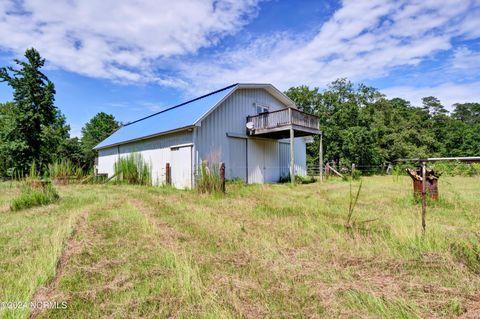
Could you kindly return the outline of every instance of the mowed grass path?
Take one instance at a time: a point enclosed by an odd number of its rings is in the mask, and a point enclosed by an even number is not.
[[[8,203],[18,190],[6,183],[0,184],[0,253],[0,301],[27,301],[34,300],[67,301],[67,309],[48,310],[34,314],[41,318],[200,317],[213,318],[244,317],[248,318],[269,317],[351,318],[363,317],[412,318],[461,316],[475,318],[480,316],[480,178],[442,177],[440,181],[440,202],[429,205],[426,236],[422,236],[420,225],[420,205],[412,200],[412,186],[409,177],[364,177],[363,187],[353,215],[357,226],[351,231],[344,227],[348,211],[350,183],[336,180],[322,184],[299,185],[293,188],[288,185],[228,185],[227,195],[200,195],[191,191],[180,191],[164,188],[106,185],[73,185],[58,187],[62,199],[58,204],[16,212],[9,212]],[[2,309],[0,317],[25,318],[30,316],[30,309],[14,310]],[[357,181],[351,187],[356,191]]]

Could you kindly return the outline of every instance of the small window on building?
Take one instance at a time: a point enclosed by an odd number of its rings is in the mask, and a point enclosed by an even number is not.
[[[258,103],[255,103],[256,111],[257,114],[265,113],[269,112],[269,107],[265,105],[262,105]]]

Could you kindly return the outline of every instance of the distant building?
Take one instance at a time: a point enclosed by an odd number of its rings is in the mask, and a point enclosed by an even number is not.
[[[172,184],[178,188],[193,188],[196,173],[204,159],[211,164],[225,163],[227,179],[241,179],[248,183],[276,183],[282,177],[288,176],[290,171],[290,155],[293,150],[295,175],[306,175],[306,143],[305,136],[319,134],[319,118],[299,111],[293,101],[273,86],[269,84],[235,84],[125,125],[95,147],[98,151],[97,172],[110,175],[114,175],[114,163],[120,157],[135,152],[140,153],[152,169],[152,181],[156,186],[165,183],[165,169],[167,161],[171,168]],[[292,149],[290,149],[291,132],[294,136]]]

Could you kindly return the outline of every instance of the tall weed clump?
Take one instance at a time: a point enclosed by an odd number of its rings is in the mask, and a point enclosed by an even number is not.
[[[49,180],[41,179],[41,175],[36,169],[34,163],[33,163],[30,169],[29,174],[25,176],[17,175],[17,178],[20,182],[21,193],[13,199],[10,205],[10,210],[15,211],[29,208],[37,206],[47,205],[57,201],[60,197],[55,188]]]
[[[35,184],[25,183],[21,186],[21,191],[20,195],[13,199],[9,208],[13,211],[30,208],[37,206],[47,205],[57,201],[60,197],[55,188],[52,184],[48,182],[38,188]]]
[[[73,163],[69,160],[59,160],[61,161],[56,161],[48,165],[47,170],[48,176],[53,179],[61,183],[67,183],[70,177],[74,176],[78,173],[77,169]]]
[[[116,177],[118,181],[123,181],[129,184],[142,185],[151,185],[151,167],[144,160],[141,154],[137,153],[132,153],[127,156],[119,158],[114,165],[114,170]]]
[[[197,174],[196,179],[196,188],[200,193],[204,193],[221,192],[222,190],[222,183],[220,175],[220,164],[212,164],[208,165],[207,161],[203,161]]]

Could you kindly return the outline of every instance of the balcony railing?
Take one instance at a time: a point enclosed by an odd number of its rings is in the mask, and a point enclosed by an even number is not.
[[[315,131],[319,130],[319,117],[291,108],[259,114],[254,116],[247,116],[247,122],[252,122],[251,131],[258,131],[263,132],[271,130],[277,130],[283,127],[287,129],[291,126],[299,130],[306,129],[309,131]]]

